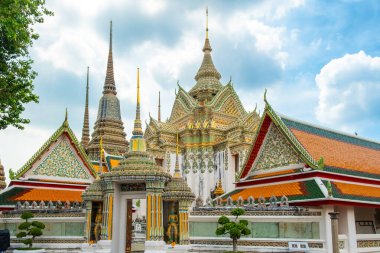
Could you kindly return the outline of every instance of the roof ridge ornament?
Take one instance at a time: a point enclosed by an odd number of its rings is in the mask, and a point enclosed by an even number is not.
[[[68,127],[69,126],[68,121],[68,111],[66,106],[65,114],[65,118],[63,124],[64,127]]]

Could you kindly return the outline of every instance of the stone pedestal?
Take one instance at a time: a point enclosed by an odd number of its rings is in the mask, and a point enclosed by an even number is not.
[[[185,253],[189,252],[190,248],[190,245],[175,245],[174,247],[170,245],[166,245],[166,252],[169,253],[169,252],[172,253]]]
[[[98,240],[97,246],[98,246],[95,252],[98,253],[111,253],[111,247],[112,247],[111,245],[112,241],[110,240],[100,240],[99,242]]]
[[[92,253],[96,251],[97,245],[95,244],[84,243],[81,245],[81,249],[83,253]]]
[[[145,253],[166,253],[166,246],[164,241],[145,241]]]

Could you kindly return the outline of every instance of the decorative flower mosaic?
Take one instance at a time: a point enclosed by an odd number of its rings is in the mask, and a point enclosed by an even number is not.
[[[65,138],[57,144],[54,148],[37,167],[37,168],[32,171],[32,175],[42,175],[49,176],[70,178],[83,179],[89,179],[89,175],[83,167],[82,163],[78,159],[70,147],[71,146],[67,139]]]
[[[287,165],[294,164],[298,164],[303,162],[296,152],[294,150],[291,145],[288,141],[281,133],[278,128],[274,125],[272,125],[267,135],[267,138],[264,144],[262,152],[255,167],[256,170],[261,170],[270,169]]]

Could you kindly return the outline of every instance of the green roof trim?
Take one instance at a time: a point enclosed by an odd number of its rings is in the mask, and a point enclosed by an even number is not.
[[[5,191],[0,194],[0,206],[9,205],[13,205],[17,203],[17,201],[15,200],[11,200],[12,197],[15,197],[20,194],[28,190],[30,190],[29,188],[13,187],[12,189],[8,190]]]
[[[367,201],[380,203],[380,198],[378,197],[363,196],[355,195],[344,194],[340,192],[340,191],[336,186],[334,182],[335,181],[331,181],[332,193],[332,197],[340,199],[348,200]],[[327,186],[328,182],[327,180],[322,180],[325,185]]]
[[[90,171],[95,177],[96,173],[92,167],[91,163],[88,158],[86,153],[82,146],[78,141],[75,135],[69,126],[67,118],[67,113],[65,119],[63,123],[43,145],[38,150],[26,163],[25,165],[18,170],[15,174],[15,179],[17,179],[24,175],[31,167],[38,158],[42,155],[45,150],[65,132],[69,135],[84,161],[84,162],[90,170]]]
[[[325,197],[323,193],[318,185],[314,179],[309,180],[301,181],[300,180],[301,187],[302,185],[303,194],[299,195],[285,195],[288,199],[290,201],[311,200],[316,199],[326,198]],[[232,195],[233,195],[237,194],[245,189],[245,188],[241,189],[237,189],[233,191],[222,196],[220,197],[224,200],[225,200]],[[279,202],[280,198],[284,195],[277,195],[279,196],[274,196],[276,197]],[[258,203],[258,198],[255,198],[255,203]],[[243,202],[248,203],[247,199],[246,198]],[[269,201],[269,198],[267,198],[267,201]]]
[[[344,142],[355,145],[377,150],[380,150],[380,143],[379,143],[372,141],[359,138],[341,133],[336,132],[332,130],[322,128],[322,127],[313,126],[308,124],[296,121],[285,117],[281,117],[282,120],[288,128],[294,128],[298,130],[306,132],[324,137]]]
[[[374,174],[363,172],[360,171],[347,169],[330,166],[325,166],[324,171],[330,172],[347,175],[362,177],[366,177],[376,179],[380,179],[380,174]]]

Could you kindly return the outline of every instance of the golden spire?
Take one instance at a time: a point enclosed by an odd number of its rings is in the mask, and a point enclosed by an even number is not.
[[[158,109],[158,122],[161,122],[161,109],[160,96],[160,92],[159,90],[159,94]]]
[[[180,178],[181,176],[179,166],[179,156],[178,158],[179,152],[179,135],[177,132],[176,139],[176,155],[175,168],[175,172],[173,177],[176,178]]]
[[[139,68],[137,68],[137,100],[136,111],[136,115],[134,123],[134,129],[132,133],[134,134],[132,135],[138,135],[142,136],[143,135],[141,123],[140,114],[140,83],[139,72]]]
[[[142,125],[141,127],[140,110],[140,83],[139,72],[139,68],[137,68],[137,96],[136,113],[136,117],[134,123],[134,129],[132,132],[133,136],[131,137],[130,146],[130,151],[134,151],[145,152],[146,150],[146,145],[145,140],[143,136]]]

